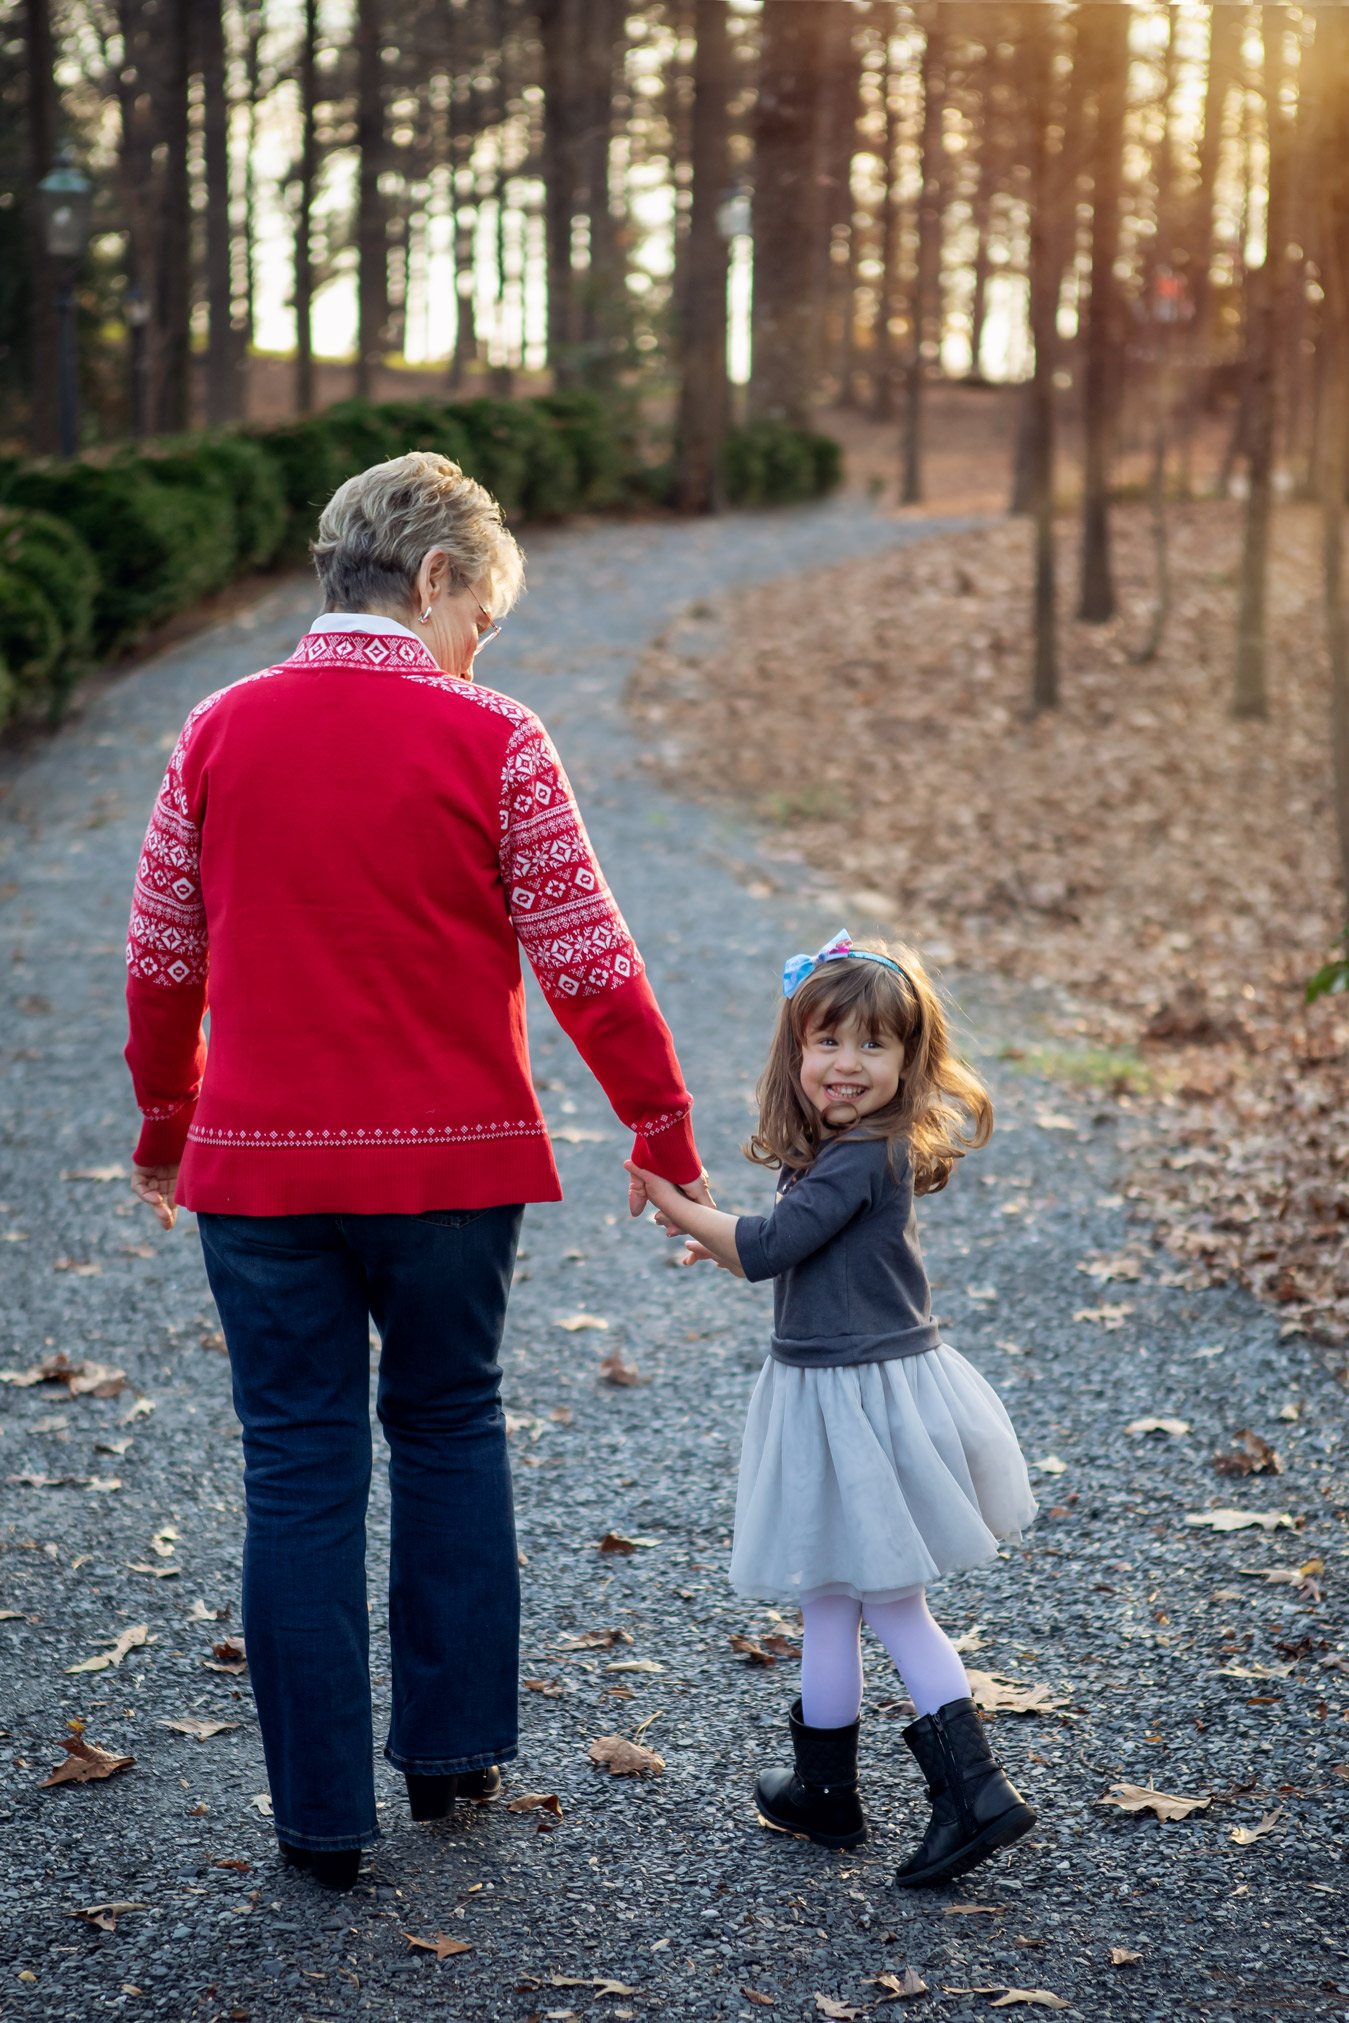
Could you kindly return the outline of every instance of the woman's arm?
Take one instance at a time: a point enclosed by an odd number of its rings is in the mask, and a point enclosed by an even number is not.
[[[553,1013],[604,1090],[616,1114],[634,1134],[633,1160],[683,1187],[700,1188],[703,1170],[691,1127],[692,1098],[686,1088],[670,1032],[655,1000],[640,957],[596,858],[558,754],[539,719],[527,714],[510,738],[502,773],[500,867],[513,925]]]
[[[645,1170],[628,1161],[626,1165],[631,1179],[641,1184],[647,1199],[658,1211],[662,1226],[689,1238],[719,1264],[739,1277],[745,1277],[734,1238],[738,1217],[691,1200],[677,1187],[655,1174]]]

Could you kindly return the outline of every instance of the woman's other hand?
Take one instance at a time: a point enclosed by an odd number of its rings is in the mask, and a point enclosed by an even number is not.
[[[148,1167],[134,1166],[131,1187],[133,1194],[152,1208],[162,1228],[172,1230],[176,1224],[177,1208],[175,1199],[179,1170],[178,1164]]]

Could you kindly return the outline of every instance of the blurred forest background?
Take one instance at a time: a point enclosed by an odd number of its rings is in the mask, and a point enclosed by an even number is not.
[[[0,499],[0,574],[66,517],[93,546],[103,582],[90,636],[103,651],[203,592],[202,538],[135,596],[126,589],[159,519],[149,479],[188,495],[187,434],[260,526],[264,483],[239,460],[246,439],[278,459],[286,499],[226,572],[257,565],[347,470],[416,441],[451,449],[526,517],[596,504],[697,511],[815,494],[837,477],[826,436],[879,510],[998,513],[998,524],[728,606],[718,648],[662,641],[633,692],[651,762],[684,790],[720,792],[781,827],[784,862],[808,867],[859,914],[1030,982],[1055,980],[1080,994],[1071,1058],[1043,1063],[1118,1102],[1170,1104],[1173,1150],[1136,1183],[1188,1273],[1240,1277],[1287,1308],[1286,1325],[1349,1339],[1349,949],[1349,643],[1342,544],[1349,430],[1349,5],[1191,0],[4,0],[0,0]],[[87,248],[54,258],[39,187],[59,162],[89,181]],[[49,461],[62,444],[61,289],[75,291],[79,484]],[[534,432],[508,470],[509,404]],[[320,412],[344,432],[337,464],[316,432]],[[568,478],[541,433],[570,429]],[[837,753],[840,697],[856,749]],[[821,662],[820,610],[840,614]]]

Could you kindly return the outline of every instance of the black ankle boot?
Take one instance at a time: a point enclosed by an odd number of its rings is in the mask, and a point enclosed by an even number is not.
[[[349,1891],[357,1882],[362,1852],[359,1848],[347,1850],[313,1850],[296,1847],[283,1841],[278,1844],[287,1865],[308,1871],[319,1884],[331,1890]]]
[[[426,1776],[404,1773],[413,1821],[434,1821],[448,1817],[457,1793],[459,1780],[455,1775],[437,1776]]]
[[[902,1734],[926,1780],[933,1814],[920,1846],[895,1876],[900,1887],[934,1887],[963,1875],[1026,1833],[1036,1822],[1036,1814],[1013,1787],[991,1752],[981,1719],[972,1699],[955,1700],[907,1727]]]
[[[859,1796],[857,1769],[859,1722],[835,1729],[815,1729],[803,1724],[799,1698],[788,1713],[796,1769],[765,1770],[756,1780],[755,1797],[760,1814],[768,1825],[807,1836],[811,1841],[833,1848],[849,1848],[862,1844],[869,1835]]]
[[[502,1787],[501,1773],[498,1766],[493,1765],[483,1769],[459,1774],[457,1778],[457,1797],[462,1800],[480,1803],[491,1801],[500,1795]]]

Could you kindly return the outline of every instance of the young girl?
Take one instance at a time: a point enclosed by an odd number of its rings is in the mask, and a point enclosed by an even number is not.
[[[759,1093],[761,1117],[746,1156],[783,1173],[772,1215],[737,1217],[690,1202],[675,1186],[630,1165],[630,1176],[668,1230],[687,1239],[685,1262],[710,1259],[747,1280],[774,1279],[774,1336],[750,1406],[742,1450],[731,1581],[747,1597],[800,1604],[803,1622],[801,1697],[788,1715],[796,1768],[763,1771],[754,1794],[764,1822],[835,1848],[866,1840],[857,1766],[862,1679],[859,1626],[865,1620],[898,1667],[919,1717],[902,1732],[926,1780],[933,1814],[920,1846],[896,1874],[901,1886],[938,1885],[964,1873],[1026,1833],[1036,1819],[992,1756],[959,1656],[926,1607],[929,1581],[994,1557],[997,1538],[1016,1537],[1037,1511],[1016,1437],[1001,1403],[983,1378],[938,1336],[919,1244],[913,1197],[944,1187],[956,1160],[991,1136],[992,1106],[979,1080],[950,1050],[939,1000],[916,955],[855,946],[843,932],[814,957],[796,956],[785,967],[780,1015]]]

